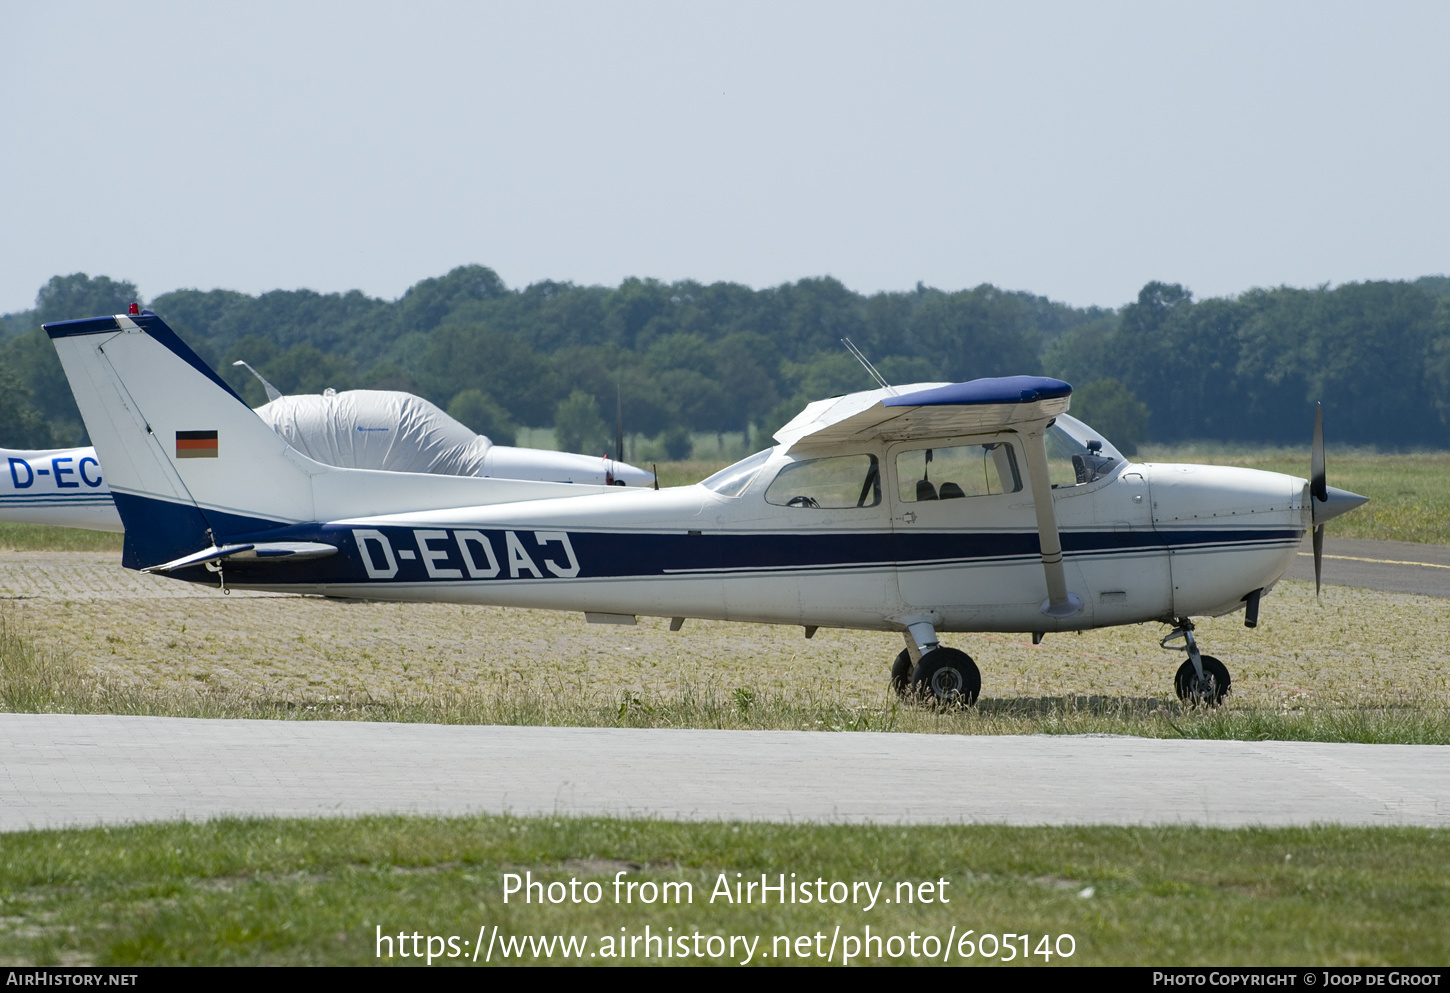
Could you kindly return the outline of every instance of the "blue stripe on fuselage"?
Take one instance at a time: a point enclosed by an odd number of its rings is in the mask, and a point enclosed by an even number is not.
[[[325,523],[217,536],[227,542],[306,541],[336,545],[340,554],[323,559],[296,562],[234,559],[225,563],[229,583],[261,586],[500,581],[649,578],[692,574],[812,572],[1039,560],[1040,550],[1036,532],[978,533],[962,532],[712,533],[595,531],[521,528],[455,527],[409,528],[390,526],[367,528]],[[1302,539],[1302,529],[1206,529],[1194,531],[1069,531],[1061,534],[1068,558],[1145,554],[1171,549],[1181,552],[1255,546],[1289,546]],[[176,577],[216,580],[197,568]]]

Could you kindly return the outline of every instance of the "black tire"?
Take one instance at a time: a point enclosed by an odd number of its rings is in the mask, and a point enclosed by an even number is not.
[[[1225,665],[1217,658],[1202,654],[1200,657],[1205,676],[1210,684],[1208,688],[1196,687],[1196,674],[1191,660],[1185,660],[1177,672],[1174,682],[1175,691],[1179,699],[1187,703],[1200,703],[1211,706],[1217,706],[1231,691],[1231,676]]]
[[[976,664],[966,653],[950,648],[940,647],[923,655],[912,673],[910,684],[911,691],[921,699],[945,707],[965,707],[973,705],[977,701],[981,686],[981,676]]]
[[[910,677],[914,666],[909,650],[902,650],[893,663],[891,669],[891,688],[900,696],[906,696],[909,692]]]

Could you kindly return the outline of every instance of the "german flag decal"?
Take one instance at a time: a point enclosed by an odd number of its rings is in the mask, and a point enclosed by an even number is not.
[[[176,431],[176,455],[177,459],[188,458],[218,458],[218,433],[215,429],[208,431]]]

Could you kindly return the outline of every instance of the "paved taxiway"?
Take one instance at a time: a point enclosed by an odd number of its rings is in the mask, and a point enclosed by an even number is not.
[[[642,815],[673,819],[909,823],[1305,825],[1314,823],[1450,826],[1450,747],[1146,739],[1111,736],[989,736],[803,732],[452,726],[360,722],[216,720],[140,717],[0,714],[0,830],[244,815],[317,816],[396,812],[442,815],[476,812],[577,815]]]
[[[1450,547],[1407,542],[1354,539],[1337,539],[1326,536],[1322,576],[1324,583],[1394,592],[1450,597]],[[1312,582],[1314,578],[1311,538],[1307,535],[1301,549],[1286,574],[1287,578]]]

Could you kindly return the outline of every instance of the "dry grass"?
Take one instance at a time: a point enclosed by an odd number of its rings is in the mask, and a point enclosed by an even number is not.
[[[823,630],[807,641],[799,628],[694,621],[672,634],[663,619],[641,618],[638,627],[587,626],[579,614],[454,605],[341,603],[322,599],[218,594],[172,581],[131,575],[99,556],[0,557],[0,590],[24,582],[47,591],[6,607],[7,630],[24,629],[31,674],[3,700],[6,709],[73,710],[206,716],[278,716],[492,723],[892,730],[953,733],[1110,732],[1204,736],[1450,741],[1450,662],[1443,648],[1450,627],[1443,600],[1331,586],[1318,601],[1309,585],[1285,581],[1265,603],[1259,630],[1247,631],[1237,616],[1203,622],[1198,635],[1206,651],[1223,659],[1234,675],[1234,695],[1217,714],[1184,714],[1172,698],[1171,679],[1183,656],[1158,649],[1162,625],[1142,625],[1051,637],[1035,647],[1025,635],[954,635],[947,640],[975,656],[983,672],[984,700],[966,715],[901,706],[885,687],[887,668],[902,643],[894,634]],[[57,560],[51,587],[34,578],[42,561]]]

